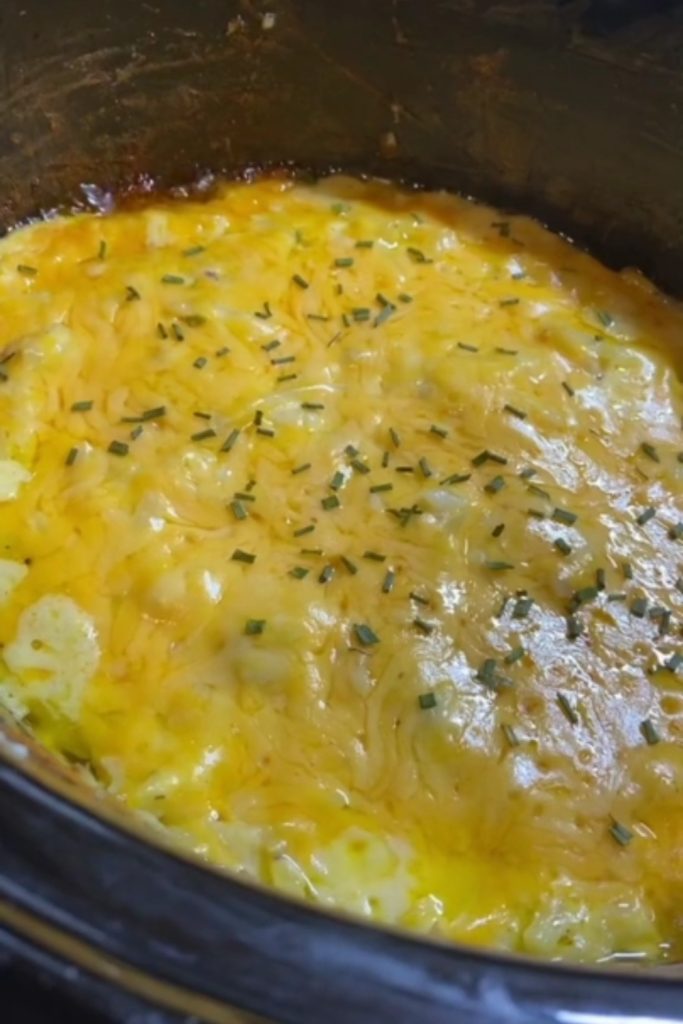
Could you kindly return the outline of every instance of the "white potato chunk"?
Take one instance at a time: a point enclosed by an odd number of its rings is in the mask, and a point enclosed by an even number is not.
[[[16,499],[20,490],[21,486],[31,478],[31,474],[25,467],[15,460],[7,459],[2,459],[0,462],[0,501],[8,501]]]
[[[35,699],[48,702],[69,718],[77,717],[85,688],[97,667],[100,653],[96,628],[91,618],[70,598],[60,595],[46,595],[24,611],[20,617],[15,640],[6,647],[4,654],[6,664],[21,684],[28,700]]]
[[[11,560],[0,559],[0,605],[6,604],[13,591],[26,576],[28,572],[27,566],[23,563]]]

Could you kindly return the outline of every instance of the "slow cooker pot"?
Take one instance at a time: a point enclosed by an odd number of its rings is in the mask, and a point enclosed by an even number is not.
[[[683,294],[683,4],[672,0],[377,0],[333,4],[319,0],[149,0],[53,0],[5,0],[0,12],[0,219],[3,226],[58,208],[102,206],[119,190],[174,189],[211,172],[241,174],[276,165],[312,173],[337,168],[455,189],[541,218],[614,266],[636,265],[669,292]],[[109,802],[7,724],[0,734],[0,964],[2,1019],[14,1024],[30,1021],[229,1022],[440,1024],[592,1024],[683,1021],[683,968],[575,968],[441,944],[312,908],[211,870],[161,846]]]

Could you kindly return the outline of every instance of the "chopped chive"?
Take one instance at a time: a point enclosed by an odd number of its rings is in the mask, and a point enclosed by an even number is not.
[[[533,508],[528,508],[526,511],[528,516],[535,518],[539,520],[543,520],[546,518],[544,512]]]
[[[406,249],[407,253],[415,263],[422,264],[433,263],[432,259],[426,257],[422,251],[412,246]]]
[[[448,432],[445,428],[432,424],[430,427],[429,433],[433,434],[443,439],[447,437]]]
[[[181,342],[185,340],[184,334],[180,326],[177,322],[173,322],[171,327],[174,337],[176,341]]]
[[[337,268],[347,268],[352,266],[354,262],[353,258],[347,257],[341,258],[336,258],[333,265]]]
[[[515,747],[519,745],[520,741],[513,726],[506,723],[501,723],[501,729],[507,742],[510,747]]]
[[[357,639],[363,646],[370,646],[379,642],[379,638],[375,632],[366,624],[354,624],[353,629]]]
[[[230,507],[236,520],[243,520],[249,516],[247,510],[240,500],[234,500],[230,503]]]
[[[415,471],[414,467],[410,466],[403,465],[395,467],[395,471],[401,474],[414,473]]]
[[[511,665],[520,660],[525,654],[525,649],[520,645],[511,649],[509,653],[505,656],[504,661],[506,665]]]
[[[572,603],[575,608],[581,607],[584,604],[589,603],[596,599],[599,593],[599,588],[596,586],[586,586],[576,591],[573,596]]]
[[[400,447],[401,442],[400,437],[395,428],[391,427],[389,430],[389,434],[393,444],[396,448]]]
[[[293,536],[296,538],[312,533],[315,529],[315,524],[308,524],[307,526],[299,528],[293,532]]]
[[[683,666],[683,654],[676,652],[664,663],[664,667],[670,672],[675,673],[682,664]]]
[[[567,556],[571,554],[573,549],[569,543],[562,537],[558,537],[553,541],[553,545],[563,556]]]
[[[557,507],[552,511],[552,519],[556,522],[571,526],[577,521],[578,515],[568,510]]]
[[[519,476],[522,480],[527,480],[531,478],[536,475],[537,471],[534,467],[526,467],[520,471]]]
[[[143,433],[143,428],[142,424],[138,424],[130,433],[130,439],[133,441],[137,440]]]
[[[98,249],[97,258],[100,260],[105,260],[107,253],[107,242],[104,240],[100,240]]]
[[[182,251],[181,254],[184,257],[192,257],[200,254],[205,251],[205,246],[199,245],[194,245]]]
[[[291,470],[291,475],[297,475],[306,471],[311,468],[312,463],[308,462],[300,465]]]
[[[629,606],[629,610],[631,614],[638,618],[644,618],[647,612],[648,604],[647,598],[643,597],[638,597],[633,600]]]
[[[405,304],[409,304],[413,302],[413,297],[409,294],[404,292],[400,292],[398,296],[399,301]]]
[[[132,285],[126,285],[126,302],[135,301],[141,298],[140,292]]]
[[[648,745],[652,746],[657,744],[661,741],[661,737],[654,724],[651,719],[647,718],[640,723],[640,730]]]
[[[393,490],[393,483],[383,483],[382,484],[372,485],[369,489],[370,494],[382,493],[387,492]]]
[[[435,693],[431,691],[429,692],[423,693],[418,696],[418,703],[421,710],[427,710],[432,709],[437,706],[437,699]]]
[[[328,564],[322,569],[318,578],[318,582],[322,584],[326,584],[332,580],[335,574],[335,570],[333,566]]]
[[[266,620],[258,619],[248,619],[246,622],[244,631],[245,635],[251,636],[256,635],[261,635],[264,631],[266,624]]]
[[[484,490],[488,493],[492,494],[496,494],[505,487],[505,479],[499,475],[495,477],[484,486]]]
[[[74,447],[69,450],[65,460],[65,465],[71,467],[74,463],[78,455],[78,448]]]
[[[194,442],[198,442],[212,438],[216,436],[216,431],[211,428],[206,429],[198,432],[190,436],[190,440]]]
[[[326,496],[326,497],[321,500],[321,507],[325,510],[329,511],[340,507],[340,501],[336,494]]]
[[[339,490],[343,485],[345,481],[345,478],[343,473],[339,471],[336,471],[331,480],[329,485],[332,490]]]
[[[431,635],[435,629],[435,625],[426,621],[420,617],[415,617],[412,624],[421,632],[426,635]]]
[[[289,364],[293,363],[297,358],[293,355],[288,356],[275,358],[270,360],[271,365],[275,366]]]
[[[505,457],[485,449],[471,460],[472,464],[473,465],[478,467],[484,464],[488,461],[492,461],[501,465],[506,465],[509,460]]]
[[[193,363],[193,366],[198,369],[202,369],[207,363],[207,358],[202,356],[197,358]]]
[[[518,350],[513,350],[508,348],[497,346],[495,350],[497,353],[502,354],[508,356],[514,356],[518,355]]]
[[[340,556],[340,560],[344,566],[351,575],[354,575],[358,573],[358,567],[345,555]]]
[[[362,474],[367,474],[370,472],[370,468],[364,463],[357,459],[352,459],[350,463],[351,467],[356,471]]]
[[[634,837],[633,832],[621,823],[615,820],[609,828],[609,832],[611,835],[620,846],[627,847]]]
[[[194,328],[202,326],[207,322],[207,318],[200,314],[188,314],[180,317],[180,320],[189,327]]]
[[[129,452],[129,446],[127,443],[117,440],[113,440],[108,447],[108,452],[118,456],[126,456]]]
[[[409,592],[409,598],[419,604],[425,606],[429,606],[429,600],[413,591]]]
[[[92,400],[83,400],[75,402],[71,406],[70,411],[75,412],[84,412],[89,411],[93,408],[93,404],[94,404]]]
[[[433,471],[425,457],[421,457],[418,462],[418,464],[422,473],[423,477],[428,478],[433,475]]]
[[[243,492],[242,491],[238,491],[234,493],[234,498],[241,501],[255,502],[256,498],[255,496],[247,491]]]
[[[529,614],[534,602],[532,598],[524,597],[519,597],[515,602],[512,612],[512,618],[518,620],[525,619]]]
[[[636,518],[637,525],[643,526],[648,523],[651,519],[655,517],[656,511],[653,506],[649,506],[642,511]]]
[[[318,314],[308,313],[305,318],[312,321],[321,322],[329,322],[330,317],[322,314]]]
[[[345,447],[344,451],[347,456],[351,457],[355,457],[360,454],[359,450],[353,444],[349,443]]]
[[[306,289],[309,287],[309,283],[298,273],[292,276],[292,280],[298,287],[302,289]]]
[[[281,375],[276,378],[276,382],[279,383],[287,382],[296,379],[298,375],[295,373],[288,373],[290,374]]]
[[[550,494],[546,490],[533,483],[527,484],[527,490],[532,494],[536,496],[545,500],[550,500],[551,498]]]
[[[566,392],[570,397],[574,397],[575,391],[571,385],[566,381],[562,381],[562,386]]]
[[[180,285],[185,284],[185,278],[180,275],[168,273],[163,275],[161,279],[161,283],[172,285]]]
[[[168,333],[163,323],[159,322],[156,328],[158,336],[163,340],[168,339]]]
[[[219,451],[223,452],[229,452],[234,446],[240,434],[240,430],[236,428],[231,431],[231,432],[226,440]]]
[[[17,264],[16,270],[21,274],[25,276],[34,276],[38,273],[37,268],[29,265],[23,264]]]
[[[317,411],[324,410],[325,405],[322,403],[306,401],[301,403],[301,409],[309,411]]]
[[[596,310],[595,314],[600,323],[604,326],[608,328],[614,324],[614,319],[610,313],[606,311],[602,310]]]
[[[457,347],[462,350],[470,352],[475,353],[479,352],[479,348],[471,344],[462,342],[458,342]]]
[[[660,458],[655,447],[651,443],[647,442],[643,442],[640,446],[641,451],[650,459],[655,462],[660,463]]]
[[[374,245],[374,240],[359,240],[355,242],[355,247],[361,249],[371,249]]]
[[[491,537],[497,538],[501,536],[505,529],[505,523],[500,523],[495,526],[491,532]]]
[[[371,310],[367,307],[358,307],[351,310],[351,316],[355,322],[364,322],[369,320],[371,315]]]
[[[506,403],[503,407],[505,411],[506,411],[517,418],[523,420],[527,418],[527,413],[522,411],[508,403]]]
[[[668,535],[669,539],[673,540],[677,540],[683,538],[683,521],[679,521],[671,527],[670,527],[668,531]]]
[[[384,470],[389,466],[390,457],[390,453],[388,451],[384,451],[382,456],[381,465]]]
[[[350,205],[345,202],[338,201],[332,204],[331,209],[336,216],[340,216],[346,213],[350,210]]]
[[[497,663],[495,659],[491,658],[487,658],[477,672],[475,677],[481,682],[490,687],[495,688],[496,684],[496,675]]]
[[[318,556],[322,555],[322,548],[301,548],[300,553],[305,556]]]
[[[516,568],[513,564],[504,561],[496,560],[486,560],[484,563],[485,568],[491,571],[506,571]]]
[[[583,632],[583,625],[580,619],[573,615],[569,615],[566,620],[567,628],[567,638],[571,640],[578,639]]]
[[[231,556],[231,560],[241,562],[247,564],[253,564],[256,559],[256,555],[238,548],[233,551]]]
[[[625,579],[633,579],[633,571],[631,563],[627,561],[623,561],[621,565],[622,572]]]
[[[394,571],[390,569],[386,573],[382,585],[382,593],[387,594],[393,590],[396,576]]]
[[[376,328],[382,325],[396,311],[396,307],[391,303],[386,303],[383,307],[380,312],[375,318],[372,325]]]
[[[462,474],[454,473],[441,481],[441,485],[448,486],[462,483],[471,479],[471,474],[469,473]]]
[[[515,306],[519,304],[520,300],[519,298],[509,298],[502,300],[500,300],[499,305],[501,308]]]
[[[270,306],[268,302],[264,302],[263,307],[263,311],[255,311],[254,316],[260,319],[265,320],[272,318],[272,312]]]
[[[604,591],[606,587],[606,574],[605,569],[599,567],[596,571],[596,586],[599,591]]]
[[[270,352],[277,348],[281,345],[281,341],[277,339],[273,339],[273,340],[261,345],[262,350],[266,352]]]
[[[362,557],[366,559],[375,561],[379,562],[383,562],[386,560],[386,556],[380,553],[370,550],[366,550]]]
[[[308,575],[310,571],[308,568],[300,566],[296,566],[289,571],[289,575],[296,579],[300,580],[304,578]]]
[[[562,711],[569,722],[573,725],[578,725],[580,720],[576,711],[565,694],[560,691],[556,696],[557,701]]]
[[[607,595],[607,601],[610,603],[625,602],[627,598],[626,593],[620,592],[612,592]]]

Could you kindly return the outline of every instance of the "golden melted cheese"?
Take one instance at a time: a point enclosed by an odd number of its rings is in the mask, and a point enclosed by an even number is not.
[[[533,224],[458,199],[333,178],[312,186],[277,180],[224,186],[206,201],[157,202],[146,208],[53,220],[18,231],[0,243],[0,449],[2,694],[5,704],[55,750],[85,761],[112,792],[201,856],[308,899],[467,942],[590,961],[622,954],[670,957],[683,946],[681,610],[683,603],[681,383],[683,314],[636,274],[616,275]]]

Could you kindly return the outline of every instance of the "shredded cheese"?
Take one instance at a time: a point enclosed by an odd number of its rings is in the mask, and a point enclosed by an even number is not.
[[[302,897],[446,937],[557,958],[671,957],[681,953],[683,878],[681,615],[683,603],[682,310],[633,273],[616,275],[534,224],[443,194],[424,194],[332,177],[313,186],[279,179],[221,186],[211,197],[53,220],[17,231],[0,242],[0,483],[4,547],[0,570],[0,697],[11,713],[26,718],[52,750],[90,761],[95,776],[126,804],[205,858]]]

